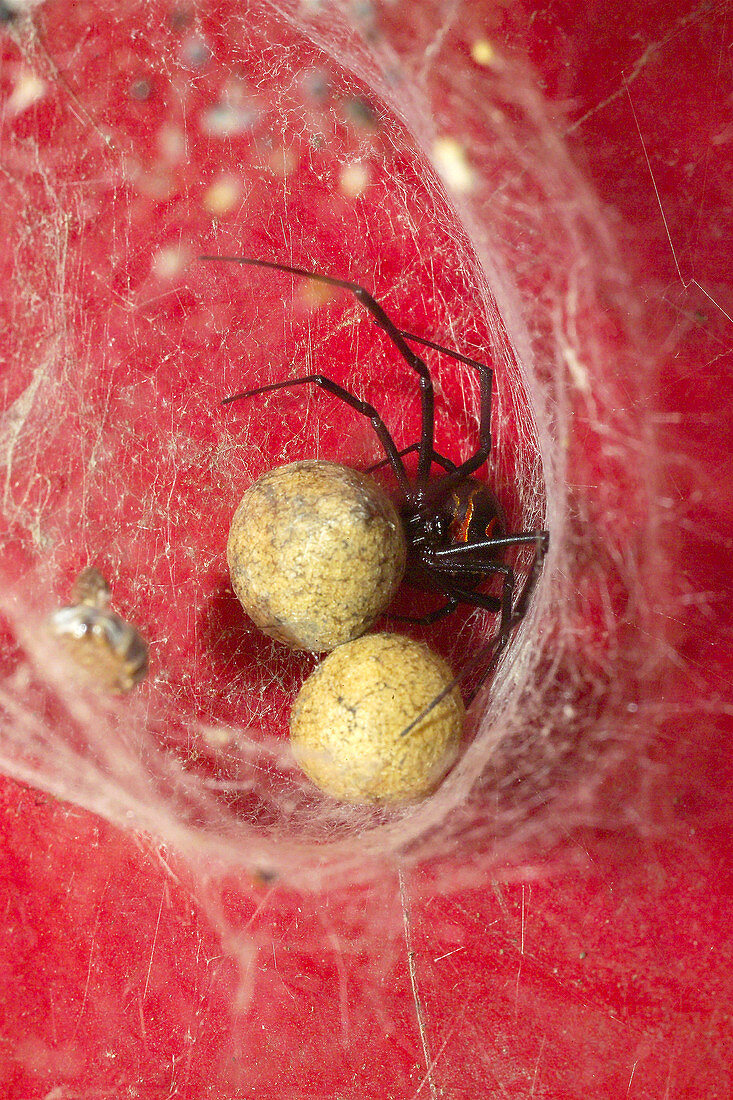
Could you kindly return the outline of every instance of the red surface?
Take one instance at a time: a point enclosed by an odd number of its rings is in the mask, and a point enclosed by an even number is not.
[[[486,834],[435,847],[436,860],[404,861],[401,891],[394,860],[373,880],[317,892],[232,871],[206,853],[192,863],[151,835],[117,827],[72,803],[8,779],[1,782],[0,1095],[11,1100],[104,1098],[365,1097],[724,1098],[731,1094],[730,688],[729,587],[731,461],[728,418],[731,334],[730,6],[643,4],[470,4],[468,12],[421,5],[419,20],[390,5],[376,21],[362,8],[344,54],[353,61],[370,50],[402,69],[406,115],[424,80],[438,130],[470,136],[473,164],[490,180],[491,135],[451,75],[470,67],[468,45],[483,33],[518,64],[526,55],[573,161],[541,126],[555,172],[516,180],[516,195],[492,194],[500,230],[512,234],[528,299],[557,287],[565,244],[551,221],[564,196],[580,209],[585,174],[607,211],[618,300],[581,299],[577,321],[608,355],[609,430],[654,431],[661,442],[649,492],[675,519],[650,531],[627,447],[614,466],[591,423],[578,414],[570,445],[578,500],[599,523],[626,499],[628,560],[577,557],[571,587],[588,613],[577,632],[589,668],[588,723],[607,657],[627,629],[631,661],[641,659],[625,579],[646,541],[644,587],[666,618],[664,643],[676,657],[630,699],[624,663],[612,664],[623,702],[662,716],[639,746],[645,797],[639,800],[629,750],[590,814],[563,822],[564,788],[539,824],[552,832],[544,852],[525,806],[520,838],[501,838],[501,860],[485,863]],[[50,403],[22,500],[11,493],[2,563],[39,590],[63,596],[76,569],[102,546],[120,603],[155,636],[159,675],[144,704],[180,753],[191,715],[226,724],[242,721],[240,663],[253,659],[245,691],[268,698],[261,725],[276,734],[307,659],[280,663],[275,685],[254,636],[230,640],[245,625],[228,593],[221,546],[241,484],[283,453],[299,458],[301,406],[293,402],[276,418],[231,412],[242,433],[233,447],[217,403],[249,376],[281,376],[304,325],[338,377],[340,344],[327,325],[345,307],[338,299],[317,319],[287,279],[274,295],[263,280],[255,297],[229,272],[187,268],[165,285],[150,259],[179,239],[188,253],[251,250],[369,281],[410,326],[433,331],[459,310],[462,336],[480,346],[487,326],[465,300],[467,279],[452,262],[454,223],[424,184],[418,137],[390,114],[379,132],[348,122],[349,77],[333,69],[340,94],[325,111],[292,76],[325,60],[263,7],[243,18],[241,4],[211,3],[184,20],[164,5],[48,5],[35,9],[36,36],[26,24],[3,33],[3,205],[11,246],[4,257],[3,406],[9,407],[35,381],[44,348],[63,369],[67,418],[62,431],[52,417],[56,375],[43,375],[39,399]],[[313,400],[304,433],[325,455],[363,461],[374,453],[368,432]],[[236,73],[244,74],[255,125],[223,141],[196,121]],[[338,155],[368,157],[374,175],[367,195],[352,202],[337,189]],[[408,438],[414,430],[401,369],[380,360],[379,387]],[[241,200],[215,224],[205,211],[207,186],[223,171],[244,180]],[[42,74],[47,90],[37,104],[16,113],[6,105],[23,67]],[[515,514],[510,472],[523,453],[508,426],[498,473]],[[299,162],[286,184],[270,165],[279,132]],[[186,137],[185,154],[161,153],[161,127],[173,121]],[[540,157],[536,131],[517,125],[516,157]],[[623,312],[642,352],[637,378],[616,316]],[[458,448],[472,424],[447,414],[439,427]],[[200,34],[215,58],[185,65]],[[166,522],[149,505],[158,479],[169,510]],[[308,832],[308,804],[301,803],[286,822]],[[47,521],[40,539],[28,535],[33,508]],[[129,94],[142,77],[151,83],[148,99]],[[459,376],[445,373],[448,408]],[[614,636],[600,588],[613,604]],[[135,443],[113,450],[126,429]],[[307,137],[331,127],[320,147]],[[527,233],[547,219],[548,236]]]

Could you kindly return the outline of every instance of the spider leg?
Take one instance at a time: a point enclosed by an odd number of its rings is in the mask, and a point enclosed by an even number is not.
[[[350,291],[369,312],[373,320],[386,334],[411,368],[419,375],[422,423],[417,476],[417,495],[420,499],[424,496],[433,454],[434,428],[434,397],[432,380],[427,365],[410,347],[400,331],[381,306],[367,290],[358,284],[283,264],[246,257],[202,255],[199,259],[207,261],[228,262],[280,271]]]
[[[532,567],[525,581],[514,608],[512,615],[512,625],[518,623],[523,617],[526,612],[530,600],[540,576],[545,556],[549,546],[549,532],[542,531],[537,533],[536,551]]]
[[[447,478],[437,484],[428,499],[437,499],[449,493],[458,482],[471,475],[488,459],[491,449],[491,408],[493,385],[493,372],[488,365],[414,334],[403,332],[405,338],[419,343],[436,351],[475,368],[480,374],[480,403],[479,448],[475,455],[459,466],[452,469]]]
[[[500,611],[499,637],[503,640],[502,645],[506,644],[512,623],[512,603],[515,581],[513,568],[505,563],[495,562],[484,562],[481,567],[484,572],[498,573],[503,575],[502,593],[500,600],[489,594],[478,592],[468,589],[463,589],[460,585],[450,582],[445,584],[445,591],[448,598],[454,598],[459,602],[493,611]]]
[[[423,616],[409,616],[387,613],[386,617],[391,620],[395,621],[420,625],[430,625],[441,620],[453,611],[458,606],[459,600],[457,597],[449,597],[447,603],[443,606]]]
[[[229,404],[237,400],[251,397],[281,389],[291,389],[304,384],[313,384],[332,394],[369,419],[387,455],[387,459],[391,465],[405,498],[411,491],[402,459],[386,426],[374,407],[356,397],[344,388],[322,375],[314,374],[295,379],[269,384],[229,396],[223,400],[222,404]]]
[[[493,372],[487,365],[481,362],[447,347],[438,344],[423,337],[401,330],[401,334],[407,339],[419,343],[436,351],[475,368],[480,372],[487,372],[493,380]]]
[[[447,471],[451,470],[456,468],[454,463],[450,460],[440,455],[433,451],[433,461]],[[421,443],[414,443],[399,452],[401,458],[419,449]],[[389,461],[385,459],[367,468],[365,472],[370,473],[382,467]]]
[[[472,702],[481,686],[497,666],[499,659],[509,640],[511,628],[514,624],[511,615],[511,600],[514,582],[513,573],[510,567],[506,566],[501,571],[507,570],[504,581],[502,597],[502,613],[499,631],[488,641],[479,648],[448,685],[402,730],[400,737],[406,737],[414,728],[421,721],[471,673],[484,666],[480,680],[467,699],[468,705]],[[483,606],[483,594],[453,588],[451,594],[460,602],[473,603],[477,606]]]
[[[501,537],[458,544],[434,551],[432,556],[442,564],[449,561],[452,565],[465,555],[477,551],[492,550],[530,543],[537,543],[538,554],[541,550],[543,558],[549,542],[549,532],[543,531],[522,532]]]
[[[511,593],[513,589],[513,575],[505,577],[502,595],[502,621],[498,633],[476,651],[449,685],[440,692],[431,702],[401,733],[401,737],[407,736],[417,724],[445,698],[472,672],[486,663],[479,682],[471,693],[467,703],[472,702],[481,686],[496,667],[503,651],[508,643],[511,630],[520,621],[524,614],[540,574],[550,535],[545,531],[535,532],[536,544],[536,551],[534,563],[513,610],[511,606]],[[465,602],[472,602],[480,593],[465,592]],[[508,595],[509,610],[507,624],[506,602],[510,579],[511,589]],[[460,590],[453,589],[451,594],[462,600]],[[448,585],[445,592],[450,598]]]
[[[491,655],[491,659],[467,700],[467,704],[471,703],[487,678],[495,668],[502,653],[509,641],[511,631],[523,618],[531,597],[540,575],[549,539],[548,532],[538,532],[536,553],[532,568],[525,581],[516,603],[512,609],[514,578],[510,568],[505,576],[502,594],[502,612],[499,631],[493,638],[482,647],[462,670],[456,680],[458,682],[480,665],[485,658]],[[439,699],[431,704],[428,710],[432,708]]]
[[[422,625],[430,625],[442,619],[455,610],[459,603],[463,603],[482,608],[495,613],[501,611],[503,606],[502,600],[491,594],[478,592],[462,588],[459,583],[451,582],[450,584],[442,580],[443,590],[447,598],[447,604],[423,616],[413,616],[394,614],[387,612],[386,617],[391,620]],[[459,571],[473,575],[478,571],[485,570],[485,563],[478,564],[451,566],[451,572]]]
[[[478,687],[471,693],[468,703],[472,701],[481,685],[496,667],[509,638],[502,640],[501,636],[497,634],[475,652],[473,656],[453,679],[400,733],[400,737],[405,737],[445,698],[472,672],[488,660]]]
[[[457,545],[441,549],[433,552],[432,558],[438,562],[440,567],[447,567],[448,562],[452,571],[474,572],[479,571],[505,573],[505,580],[502,597],[502,625],[506,625],[506,594],[507,584],[505,571],[508,567],[502,563],[487,561],[476,562],[470,559],[471,552],[489,550],[534,542],[536,548],[532,567],[512,610],[511,603],[513,596],[514,579],[512,574],[509,609],[508,629],[517,624],[525,614],[530,599],[540,575],[545,556],[549,545],[549,532],[545,530],[531,532],[524,532],[500,538]]]

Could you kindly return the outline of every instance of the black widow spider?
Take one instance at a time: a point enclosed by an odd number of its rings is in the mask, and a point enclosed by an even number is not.
[[[277,390],[313,383],[335,396],[370,420],[387,456],[370,471],[389,463],[396,479],[400,497],[398,506],[405,529],[408,552],[405,580],[421,589],[442,592],[447,599],[445,605],[421,617],[396,616],[392,618],[423,624],[435,623],[462,603],[501,613],[498,634],[477,652],[460,673],[459,680],[491,653],[492,661],[481,681],[496,664],[513,628],[524,616],[550,540],[545,530],[507,534],[503,510],[492,490],[472,475],[489,457],[491,446],[490,424],[493,372],[487,365],[419,336],[398,329],[372,295],[358,284],[283,264],[245,257],[202,255],[201,260],[242,264],[280,271],[352,292],[419,377],[422,427],[420,440],[400,451],[376,409],[321,373],[269,384],[228,396],[223,404]],[[407,344],[408,339],[477,369],[480,377],[480,411],[479,446],[475,454],[457,466],[434,449],[434,391],[427,364]],[[501,559],[507,547],[535,543],[535,561],[515,604],[514,599],[515,578],[513,568]],[[484,581],[495,574],[503,577],[501,597],[478,590]],[[409,477],[402,458],[417,450],[418,459],[414,480]],[[433,463],[444,470],[442,478],[429,478]]]

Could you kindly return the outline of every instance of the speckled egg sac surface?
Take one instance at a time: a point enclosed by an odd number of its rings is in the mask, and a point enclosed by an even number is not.
[[[244,495],[233,517],[227,545],[227,558],[234,591],[250,617],[264,633],[296,649],[324,652],[364,634],[393,600],[404,573],[406,557],[405,534],[396,508],[370,476],[330,462],[309,459],[273,469],[258,479]]]
[[[290,728],[295,757],[306,774],[322,791],[342,801],[366,803],[398,803],[422,798],[435,788],[457,756],[464,723],[465,709],[457,686],[406,734],[404,729],[455,679],[449,666],[426,646],[402,635],[371,634],[335,649],[306,680],[293,707]]]

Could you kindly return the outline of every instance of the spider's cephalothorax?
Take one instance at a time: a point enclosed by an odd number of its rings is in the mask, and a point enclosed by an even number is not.
[[[507,534],[503,509],[489,488],[473,476],[489,457],[491,446],[491,405],[493,373],[486,364],[398,328],[373,296],[358,284],[282,264],[244,257],[202,256],[204,260],[236,263],[280,271],[352,292],[420,380],[421,440],[400,451],[376,408],[321,373],[262,386],[227,397],[225,403],[276,390],[310,384],[318,386],[369,419],[387,457],[377,465],[389,464],[396,480],[399,497],[398,506],[405,531],[408,552],[406,578],[421,588],[444,593],[445,603],[421,617],[409,616],[409,622],[432,623],[453,611],[460,603],[501,613],[497,637],[480,650],[496,657],[508,641],[510,630],[524,615],[550,539],[546,531],[529,531]],[[410,345],[422,345],[470,366],[478,372],[480,387],[479,416],[479,445],[475,453],[458,465],[439,454],[434,447],[434,394],[431,376],[426,363]],[[535,549],[534,565],[515,602],[515,572],[504,560],[506,548],[531,544]],[[412,453],[418,454],[415,475],[408,474],[403,458]],[[444,471],[438,478],[430,477],[434,464]],[[474,655],[467,667],[473,667],[481,653]],[[495,592],[484,591],[494,582]]]
[[[469,590],[477,589],[485,578],[480,567],[471,572],[439,564],[439,559],[433,560],[436,551],[504,537],[506,526],[503,510],[498,500],[488,486],[470,476],[451,490],[448,496],[436,504],[430,501],[425,506],[404,510],[402,516],[408,543],[407,580],[418,587],[433,590],[442,590],[445,577]],[[503,547],[498,546],[494,555],[496,560],[501,560]]]

